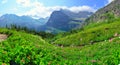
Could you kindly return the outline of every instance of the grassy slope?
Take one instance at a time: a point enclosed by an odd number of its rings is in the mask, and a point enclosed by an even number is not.
[[[7,65],[5,64],[9,65],[10,63],[14,64],[27,65],[41,65],[56,64],[69,64],[70,62],[66,60],[65,60],[60,56],[59,56],[55,50],[58,49],[60,49],[56,47],[50,44],[49,44],[42,39],[38,36],[37,36],[23,32],[19,32],[11,30],[4,29],[0,29],[0,33],[7,34],[9,35],[8,39],[2,42],[0,42],[0,65]]]
[[[120,50],[119,52],[120,48],[120,35],[115,36],[116,32],[118,34],[120,34],[120,28],[119,24],[120,26],[120,21],[118,20],[114,21],[116,22],[103,22],[99,23],[91,24],[85,27],[84,30],[83,30],[78,33],[69,35],[65,37],[59,39],[54,42],[55,44],[59,45],[68,46],[61,49],[63,49],[65,53],[62,53],[60,54],[64,56],[62,57],[67,57],[68,59],[77,60],[78,60],[78,65],[80,64],[84,65],[88,64],[89,65],[89,64],[106,65],[115,65],[120,64]],[[110,41],[110,38],[112,38],[112,41]],[[91,42],[91,39],[93,41]],[[92,43],[93,43],[94,44],[90,44]],[[81,39],[82,37],[82,41]]]
[[[56,44],[57,44],[65,46],[71,46],[69,45],[76,46],[82,46],[97,43],[95,42],[99,42],[103,41],[108,40],[113,37],[115,37],[113,36],[117,33],[118,35],[120,32],[120,25],[119,27],[120,23],[119,21],[115,21],[117,22],[108,22],[102,23],[104,22],[100,23],[96,23],[91,25],[89,25],[84,28],[85,29],[75,34],[72,34],[62,38],[58,39],[53,43]]]
[[[30,65],[28,64],[37,65],[57,65],[55,64],[64,65],[64,64],[71,65],[92,65],[90,64],[97,65],[116,65],[120,63],[120,40],[119,35],[114,37],[115,33],[120,34],[119,28],[120,30],[120,24],[119,20],[115,22],[98,23],[92,24],[91,24],[85,27],[84,30],[80,31],[80,32],[69,35],[63,38],[58,39],[53,43],[60,44],[61,44],[68,47],[63,47],[55,46],[46,42],[38,36],[22,32],[18,32],[5,29],[0,29],[0,33],[4,33],[9,35],[9,37],[6,41],[2,42],[0,42],[0,65],[3,64],[7,64],[9,65],[10,61],[19,64],[23,65],[21,64]],[[113,39],[110,43],[109,40],[110,38],[114,38]],[[94,44],[89,44],[92,43]]]

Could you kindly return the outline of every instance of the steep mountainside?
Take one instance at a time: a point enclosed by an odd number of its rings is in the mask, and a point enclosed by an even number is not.
[[[48,30],[49,27],[49,30],[53,31],[57,30],[56,31],[60,30],[63,31],[69,31],[75,28],[80,27],[80,26],[84,21],[85,19],[89,17],[89,16],[93,14],[92,12],[80,11],[82,12],[75,13],[68,10],[61,10],[57,11],[54,11],[51,15],[48,21],[45,26],[46,26],[47,30]]]
[[[113,2],[101,9],[96,12],[96,13],[86,20],[87,22],[91,22],[102,21],[109,19],[113,19],[115,17],[120,17],[120,0],[114,0]]]
[[[69,30],[69,24],[68,24],[70,20],[70,17],[63,13],[64,12],[58,11],[54,11],[51,15],[51,16],[46,25],[52,27],[63,30]]]

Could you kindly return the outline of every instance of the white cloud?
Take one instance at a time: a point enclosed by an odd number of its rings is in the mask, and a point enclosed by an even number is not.
[[[75,12],[84,11],[95,12],[95,9],[92,8],[88,6],[75,6],[71,7],[63,6],[55,6],[49,7],[43,6],[45,5],[41,3],[36,0],[35,2],[31,2],[30,0],[17,0],[17,3],[21,5],[26,8],[28,7],[32,8],[24,13],[22,14],[25,15],[32,16],[34,18],[38,18],[43,17],[44,18],[50,16],[51,13],[55,10],[65,9]]]
[[[95,12],[95,9],[92,8],[88,6],[77,6],[79,7],[75,6],[67,9],[74,12],[84,11]]]
[[[108,3],[110,3],[115,0],[108,0]]]
[[[16,0],[17,3],[25,7],[27,7],[31,6],[31,4],[30,0]]]
[[[50,12],[49,9],[43,5],[44,4],[37,2],[35,2],[31,4],[31,8],[32,6],[31,10],[30,10],[26,12],[25,11],[25,15],[28,15],[34,17],[43,17],[44,18],[51,14],[51,10]]]
[[[2,2],[0,3],[4,4],[8,2],[8,0],[2,0]]]

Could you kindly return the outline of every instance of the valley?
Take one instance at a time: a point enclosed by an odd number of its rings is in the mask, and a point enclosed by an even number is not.
[[[120,8],[119,9],[120,4],[119,0],[115,0],[110,3],[104,7],[100,9],[94,13],[93,12],[81,11],[76,13],[69,10],[63,9],[61,9],[57,11],[53,11],[50,16],[51,17],[40,19],[34,19],[30,17],[26,16],[19,16],[11,14],[7,14],[0,17],[0,65],[119,65],[120,63],[120,16],[119,12]],[[15,23],[13,24],[11,26],[11,23]],[[30,21],[29,23],[27,22]],[[40,21],[45,21],[43,22]]]
[[[97,65],[102,64],[111,65],[115,64],[115,65],[119,63],[119,49],[120,43],[119,45],[120,40],[119,36],[120,32],[119,30],[120,24],[119,19],[118,21],[109,23],[104,23],[104,22],[91,25],[91,24],[85,27],[84,30],[81,30],[77,33],[72,34],[62,38],[59,38],[52,43],[49,43],[38,36],[31,34],[30,34],[23,32],[19,32],[11,30],[4,29],[0,29],[0,32],[3,33],[10,35],[6,41],[1,42],[1,46],[0,44],[2,50],[0,51],[2,52],[0,56],[2,56],[1,57],[0,61],[4,62],[6,64],[13,62],[17,64],[23,64],[28,65],[31,63],[35,65],[38,64],[46,65],[49,64],[53,65],[56,64],[64,65],[62,64],[73,65],[86,65],[93,64]],[[55,45],[57,44],[61,44],[64,46],[57,46]],[[111,41],[108,41],[112,38],[115,38]],[[95,28],[92,26],[96,26]],[[83,35],[84,33],[85,35],[85,36]],[[93,40],[93,42],[90,41]],[[100,33],[99,35],[97,34]],[[82,41],[81,39],[82,37]],[[107,30],[104,30],[105,29]],[[89,35],[86,35],[87,34]],[[85,44],[82,44],[83,43]],[[9,62],[10,61],[12,62]]]

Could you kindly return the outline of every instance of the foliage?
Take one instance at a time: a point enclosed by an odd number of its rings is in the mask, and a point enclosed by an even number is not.
[[[40,36],[44,39],[47,39],[52,38],[56,35],[48,32],[41,31],[39,32],[40,31],[31,30],[26,27],[22,27],[14,25],[9,26],[11,27],[6,26],[7,30],[8,29],[19,31],[22,31],[28,33],[29,33]]]
[[[84,30],[79,32],[75,34],[72,34],[62,38],[55,40],[54,44],[59,44],[65,46],[71,46],[69,45],[77,46],[81,46],[85,45],[94,44],[94,43],[103,41],[108,40],[113,37],[114,37],[114,34],[117,33],[119,34],[120,32],[119,30],[120,26],[119,27],[120,23],[119,21],[115,21],[117,22],[103,22],[97,23],[90,25],[89,25],[85,27],[84,26]]]
[[[0,65],[5,64],[5,65],[8,64],[6,65],[13,64],[11,65],[15,64],[20,65],[18,64],[23,65],[39,65],[37,64],[41,65],[56,64],[63,64],[68,63],[70,62],[66,60],[66,61],[60,56],[56,55],[58,54],[53,51],[57,48],[56,47],[51,45],[47,43],[38,36],[33,35],[24,33],[25,32],[18,32],[5,29],[0,29],[0,33],[5,33],[9,35],[9,36],[9,38],[5,41],[4,42],[0,42]],[[8,31],[9,33],[7,33]],[[10,35],[8,34],[12,34]]]
[[[46,39],[54,43],[55,44],[50,44],[46,41],[41,38],[40,36],[31,34],[32,33],[27,33],[24,31],[17,31],[13,29],[10,30],[6,29],[0,29],[0,33],[5,34],[9,35],[8,36],[7,40],[0,42],[0,65],[40,65],[116,65],[120,64],[120,25],[120,21],[118,18],[116,21],[112,22],[103,22],[93,23],[86,26],[83,29],[79,30],[72,31],[67,33],[63,33],[59,34],[56,36],[55,37],[48,33],[47,34],[43,32],[38,34],[45,36],[45,40]]]

